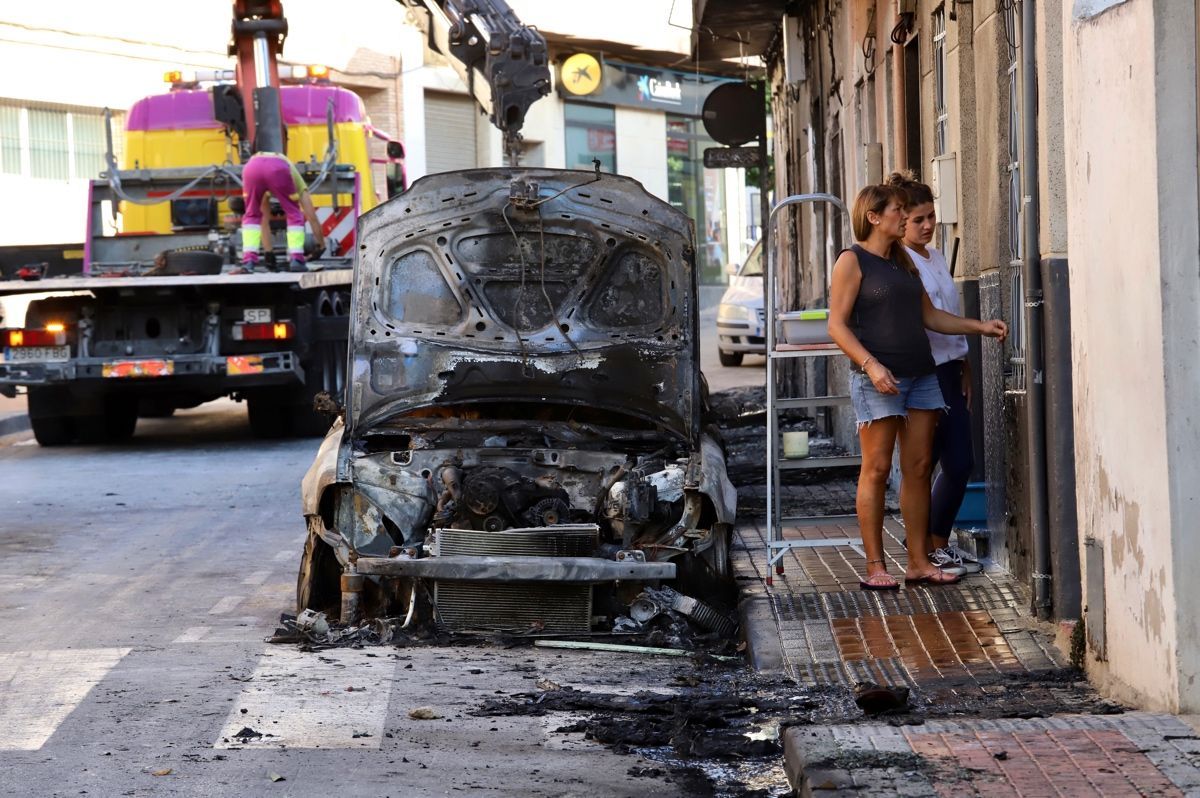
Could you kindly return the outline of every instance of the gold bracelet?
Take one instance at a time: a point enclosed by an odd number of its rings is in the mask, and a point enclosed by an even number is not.
[[[873,360],[878,361],[874,356],[868,356],[862,363],[859,367],[864,373],[868,364]]]

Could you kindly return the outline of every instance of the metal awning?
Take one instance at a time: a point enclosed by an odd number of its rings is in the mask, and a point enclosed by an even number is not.
[[[787,5],[784,0],[693,0],[693,16],[694,20],[693,43],[694,56],[702,62],[764,54],[775,36]]]

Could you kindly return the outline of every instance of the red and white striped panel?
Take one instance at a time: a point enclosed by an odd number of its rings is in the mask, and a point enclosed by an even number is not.
[[[332,244],[331,249],[336,255],[343,256],[353,252],[355,241],[356,216],[350,206],[342,206],[335,211],[330,207],[315,207],[316,214],[321,223],[323,236]]]

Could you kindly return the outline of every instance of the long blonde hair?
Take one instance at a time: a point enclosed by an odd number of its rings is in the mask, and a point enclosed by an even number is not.
[[[896,200],[903,208],[908,206],[908,194],[902,187],[883,184],[865,186],[858,194],[853,204],[851,213],[852,229],[856,240],[862,242],[868,239],[872,231],[872,226],[867,217],[868,213],[882,214],[890,202]],[[919,276],[919,272],[904,247],[902,241],[897,241],[892,244],[889,258],[903,267],[908,273]]]

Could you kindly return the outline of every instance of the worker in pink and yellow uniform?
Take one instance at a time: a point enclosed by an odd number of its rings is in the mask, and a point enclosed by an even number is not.
[[[264,237],[264,224],[268,225],[266,229],[266,241],[270,241],[269,222],[263,221],[270,215],[270,198],[277,200],[284,211],[287,223],[287,248],[290,271],[306,271],[305,250],[305,219],[309,222],[318,247],[324,249],[324,237],[306,184],[296,168],[286,156],[270,152],[259,152],[250,158],[242,172],[245,211],[242,222],[243,266],[249,268],[258,264]]]

